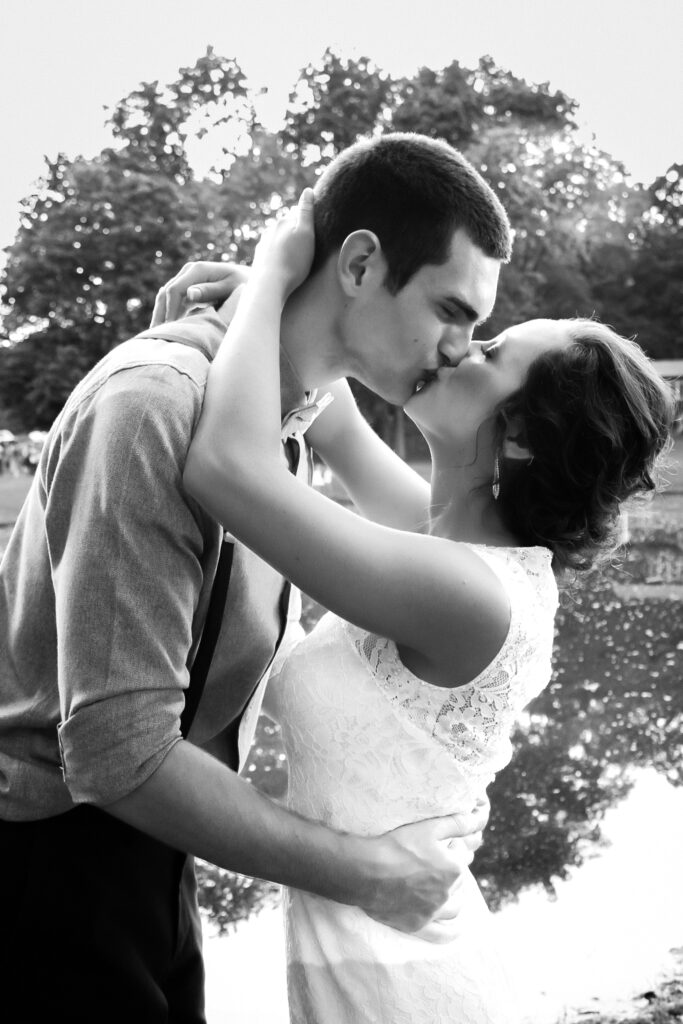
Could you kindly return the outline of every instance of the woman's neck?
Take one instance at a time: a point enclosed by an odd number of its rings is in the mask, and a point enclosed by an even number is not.
[[[454,457],[446,458],[432,451],[432,464],[430,519],[430,534],[453,540],[497,546],[513,546],[516,540],[504,526],[500,512],[492,493],[490,470],[482,468],[481,459],[468,465],[453,465]]]

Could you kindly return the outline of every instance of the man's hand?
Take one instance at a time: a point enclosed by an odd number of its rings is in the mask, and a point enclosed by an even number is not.
[[[448,925],[461,909],[463,879],[476,850],[482,843],[482,831],[488,820],[490,807],[487,800],[481,800],[471,812],[432,819],[400,827],[371,841],[375,843],[376,875],[365,892],[355,901],[371,917],[401,931],[413,933],[419,931],[422,938],[441,942],[447,937]]]
[[[239,286],[245,284],[249,277],[251,268],[230,262],[195,261],[187,263],[157,294],[151,322],[151,327],[175,320],[183,316],[191,306],[204,303],[213,305],[228,299]]]

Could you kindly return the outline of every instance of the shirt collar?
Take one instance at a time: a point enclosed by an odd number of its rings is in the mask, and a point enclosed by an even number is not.
[[[306,392],[306,400],[304,404],[289,411],[284,417],[281,424],[281,437],[283,441],[296,434],[303,435],[317,417],[333,400],[333,395],[327,392],[319,400],[317,396],[318,392],[316,391]]]

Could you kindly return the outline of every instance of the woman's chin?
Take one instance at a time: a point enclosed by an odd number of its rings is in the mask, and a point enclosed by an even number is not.
[[[406,415],[417,428],[419,432],[428,444],[434,436],[434,433],[430,426],[431,421],[429,415],[424,413],[424,405],[418,401],[413,401],[420,396],[415,396],[404,406],[404,411]]]
[[[407,417],[420,429],[422,420],[421,414],[421,406],[419,400],[419,394],[417,395],[413,394],[405,404],[403,410]]]
[[[434,422],[435,414],[435,410],[430,391],[430,387],[426,386],[422,390],[415,392],[405,404],[404,409],[406,414],[418,428],[427,427],[429,424]]]

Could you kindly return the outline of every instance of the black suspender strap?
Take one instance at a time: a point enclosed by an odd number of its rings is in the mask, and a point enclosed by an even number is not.
[[[190,682],[185,698],[185,705],[181,717],[181,733],[185,739],[189,732],[201,698],[221,627],[232,567],[234,548],[234,543],[223,540],[221,551],[201,640],[190,674]]]
[[[185,704],[180,721],[182,737],[186,738],[189,732],[201,699],[222,624],[233,561],[234,543],[223,540],[222,546],[202,636],[190,675],[190,681],[185,698]],[[290,470],[296,474],[299,461],[305,446],[290,436],[285,442]],[[276,649],[282,639],[286,627],[290,590],[289,582],[285,581],[279,604],[281,620],[281,626]],[[237,737],[240,715],[230,726],[232,744],[234,748],[231,767],[237,770]]]
[[[240,712],[226,728],[223,733],[223,754],[222,759],[226,765],[236,772],[239,770],[239,733],[243,712]],[[286,629],[291,589],[290,581],[285,581],[279,602],[280,629],[276,645],[266,670],[269,670],[282,640]],[[258,679],[249,698],[250,700],[260,681]]]

